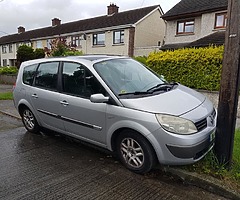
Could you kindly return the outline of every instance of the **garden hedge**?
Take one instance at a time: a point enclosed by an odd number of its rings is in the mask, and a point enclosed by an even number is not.
[[[17,74],[18,70],[17,67],[13,66],[9,66],[1,67],[0,65],[0,75],[13,75]]]
[[[150,54],[147,59],[147,66],[149,67],[159,74],[164,76],[166,80],[171,81],[178,82],[189,87],[197,89],[201,89],[213,91],[218,91],[220,86],[220,81],[222,65],[223,55],[224,50],[223,46],[211,46],[206,48],[190,48],[180,49],[172,51],[155,52]]]

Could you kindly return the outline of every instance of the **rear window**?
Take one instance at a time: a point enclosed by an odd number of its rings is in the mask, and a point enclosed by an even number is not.
[[[36,64],[34,65],[28,66],[23,69],[23,83],[27,85],[32,85],[33,83],[35,72],[38,65]]]

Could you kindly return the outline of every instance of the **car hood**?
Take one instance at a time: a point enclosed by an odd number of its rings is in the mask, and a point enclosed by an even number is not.
[[[129,99],[120,99],[120,100],[124,107],[153,113],[157,113],[168,114],[178,116],[182,115],[194,109],[199,106],[205,101],[206,97],[203,95],[189,88],[179,84],[177,87],[167,92],[152,96],[148,97],[137,98]]]

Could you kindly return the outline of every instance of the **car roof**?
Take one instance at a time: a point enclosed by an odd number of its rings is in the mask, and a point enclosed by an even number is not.
[[[129,58],[125,56],[103,55],[83,55],[81,56],[74,56],[60,57],[56,57],[44,58],[32,60],[27,61],[23,62],[23,65],[28,65],[37,64],[42,62],[59,61],[76,61],[87,62],[93,64],[101,61],[114,59],[119,58]]]

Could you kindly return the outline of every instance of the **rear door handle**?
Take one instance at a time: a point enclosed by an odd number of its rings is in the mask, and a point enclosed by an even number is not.
[[[70,104],[65,100],[59,102],[61,103],[61,104],[65,106],[66,106]]]
[[[32,94],[32,97],[36,99],[38,98],[37,94]]]

